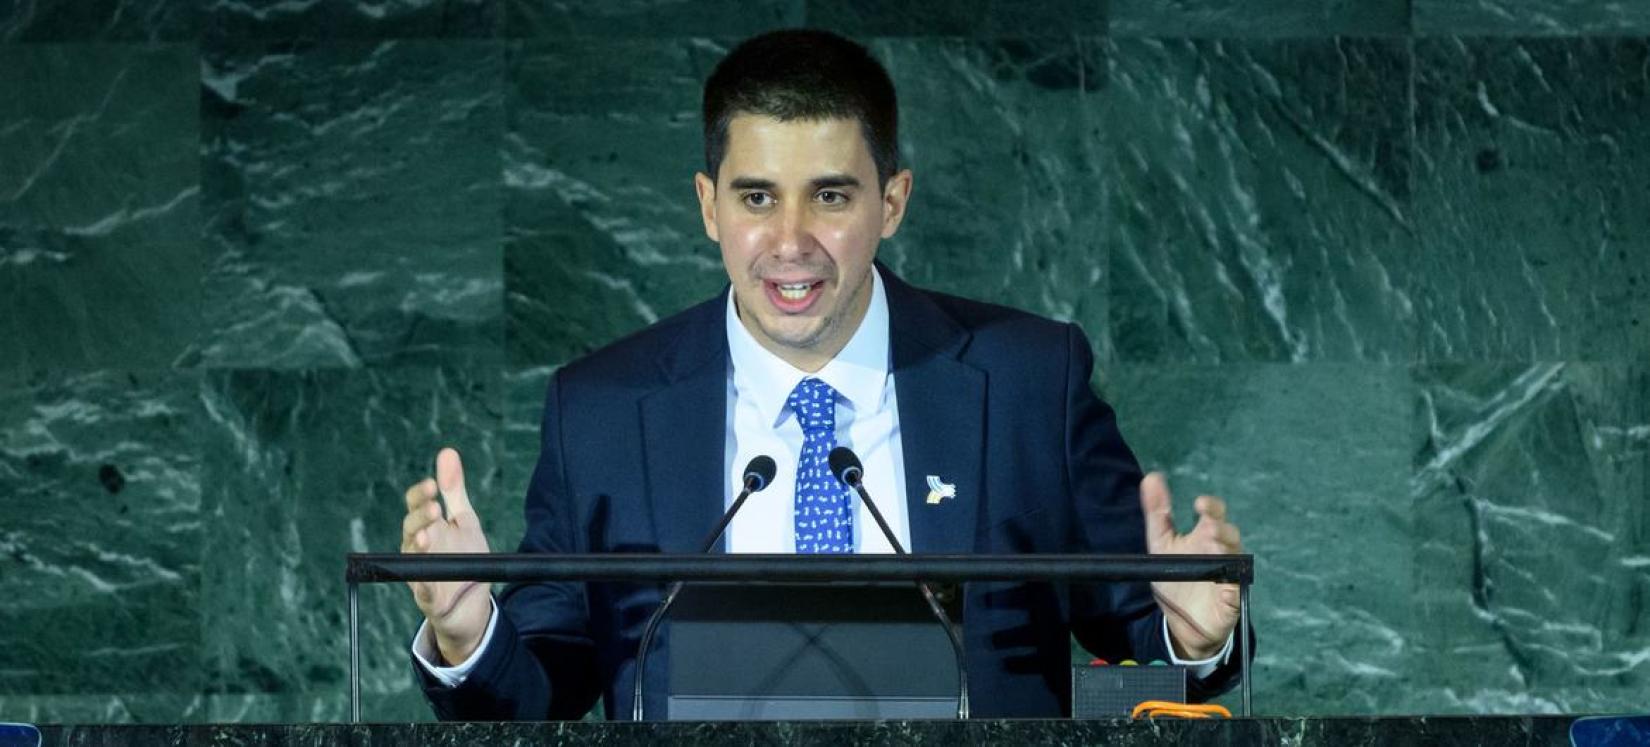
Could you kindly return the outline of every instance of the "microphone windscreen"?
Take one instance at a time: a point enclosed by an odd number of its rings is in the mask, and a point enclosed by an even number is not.
[[[766,455],[760,455],[755,457],[748,463],[744,473],[744,481],[750,485],[752,480],[756,481],[751,487],[752,492],[757,492],[762,490],[770,484],[776,474],[776,465],[774,460]]]
[[[839,446],[832,450],[828,457],[829,468],[836,479],[851,487],[859,482],[863,474],[863,468],[859,459],[852,450],[846,447]]]

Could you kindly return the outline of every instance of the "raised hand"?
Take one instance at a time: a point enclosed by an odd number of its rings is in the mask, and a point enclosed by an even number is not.
[[[403,522],[401,553],[488,553],[489,547],[465,488],[462,463],[457,451],[446,447],[437,454],[436,478],[423,480],[406,490],[407,513]],[[492,612],[487,585],[472,581],[456,582],[409,582],[416,603],[427,619],[443,660],[449,664],[463,662],[474,652],[485,632]],[[436,499],[438,494],[446,501],[446,517]]]
[[[1191,660],[1205,659],[1219,653],[1238,621],[1240,609],[1239,587],[1235,584],[1219,584],[1212,582],[1153,582],[1153,593],[1163,611],[1178,657]],[[1145,519],[1147,550],[1149,554],[1239,554],[1243,552],[1238,528],[1227,521],[1225,501],[1213,496],[1200,496],[1193,505],[1200,519],[1188,534],[1177,534],[1172,521],[1172,498],[1162,473],[1152,472],[1140,484],[1140,500]]]

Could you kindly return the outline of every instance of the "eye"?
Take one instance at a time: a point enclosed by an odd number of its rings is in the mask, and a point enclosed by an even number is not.
[[[754,209],[759,209],[772,206],[774,200],[770,194],[763,192],[751,192],[746,194],[741,198],[745,205]]]
[[[832,190],[825,190],[817,194],[815,199],[823,204],[830,206],[838,206],[846,204],[849,200],[848,196],[844,193]]]

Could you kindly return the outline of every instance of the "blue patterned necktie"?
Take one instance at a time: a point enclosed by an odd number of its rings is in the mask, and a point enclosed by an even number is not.
[[[795,497],[795,545],[797,553],[853,553],[853,526],[848,489],[831,474],[827,457],[835,445],[835,390],[821,380],[809,377],[800,381],[786,401],[797,417],[803,432],[803,442],[798,461]]]

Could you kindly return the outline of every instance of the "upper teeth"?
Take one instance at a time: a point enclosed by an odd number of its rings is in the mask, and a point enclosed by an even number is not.
[[[778,286],[780,289],[794,291],[801,290],[805,290],[812,286],[810,283],[794,283],[792,284],[782,284]]]
[[[812,286],[812,283],[799,283],[795,284],[781,284],[777,285],[780,295],[787,300],[795,301],[799,301],[806,297]]]

